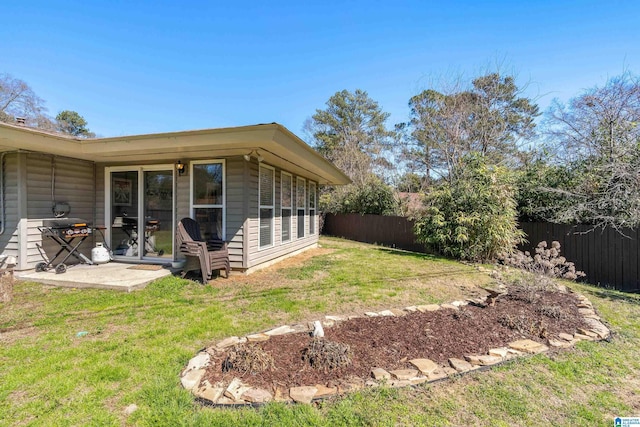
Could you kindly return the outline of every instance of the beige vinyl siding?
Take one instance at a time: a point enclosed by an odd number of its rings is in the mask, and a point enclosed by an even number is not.
[[[95,197],[96,203],[94,225],[99,226],[106,226],[105,219],[105,169],[104,165],[96,165],[96,169],[95,178],[96,178],[95,191],[96,196]]]
[[[41,244],[47,256],[52,257],[61,247],[48,238],[43,239],[37,227],[42,225],[42,218],[53,218],[52,187],[55,181],[54,193],[56,201],[69,203],[71,209],[68,217],[79,218],[94,223],[96,195],[94,179],[94,164],[90,162],[42,154],[31,154],[26,155],[26,190],[27,204],[26,215],[27,221],[26,264],[25,268],[34,268],[36,264],[43,261],[36,245]],[[82,253],[89,257],[93,243],[93,239],[87,239],[81,247]],[[72,256],[67,263],[72,265],[78,261]],[[51,173],[55,167],[55,174]]]
[[[244,268],[248,268],[253,265],[252,262],[253,254],[258,251],[259,239],[258,206],[258,189],[259,185],[258,182],[259,178],[258,173],[258,163],[252,161],[247,163],[249,171],[248,172],[248,182],[245,182],[245,193],[248,202],[247,205],[248,211],[246,215],[248,227],[248,243],[247,262]]]
[[[176,194],[174,198],[176,202],[176,224],[183,218],[191,216],[190,205],[190,176],[186,173],[180,176],[176,173]],[[189,170],[189,165],[185,165],[185,170]],[[178,249],[176,248],[176,253]]]
[[[247,268],[251,268],[313,245],[317,244],[318,240],[318,234],[311,235],[307,235],[303,238],[297,238],[297,226],[295,218],[292,218],[291,236],[291,240],[287,242],[282,243],[281,228],[281,169],[275,168],[275,196],[274,225],[275,230],[274,245],[271,247],[259,249],[258,244],[259,222],[258,217],[258,164],[251,161],[250,168],[250,181],[248,186],[249,206],[248,223],[249,221],[249,247]],[[295,189],[296,175],[292,173],[293,179],[294,198],[295,196]],[[296,207],[294,202],[292,214],[296,212]]]
[[[232,158],[226,160],[226,238],[228,245],[231,268],[244,268],[243,262],[244,220],[244,199],[245,195],[244,176],[244,163],[246,163],[242,157]]]
[[[18,154],[14,153],[5,155],[4,162],[4,201],[5,217],[4,232],[0,237],[0,254],[11,256],[18,257],[19,253],[18,224],[19,226],[18,203]]]

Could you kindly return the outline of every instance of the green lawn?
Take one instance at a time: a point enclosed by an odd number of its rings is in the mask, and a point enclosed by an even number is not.
[[[33,283],[16,284],[13,302],[0,307],[0,425],[291,425],[535,425],[613,425],[613,416],[640,416],[640,297],[571,283],[573,288],[588,296],[615,333],[612,343],[580,343],[575,349],[551,356],[541,355],[484,372],[433,385],[397,390],[387,388],[367,390],[316,406],[271,404],[259,409],[226,410],[200,407],[179,385],[178,374],[188,360],[202,347],[225,336],[246,334],[285,323],[317,319],[326,314],[344,314],[423,303],[452,301],[479,293],[475,286],[489,284],[491,279],[473,267],[430,256],[402,252],[335,239],[321,239],[322,248],[287,261],[253,275],[216,280],[210,287],[174,278],[162,279],[143,290],[128,294],[109,291],[53,288]],[[125,407],[133,402],[140,408],[129,417],[122,414]],[[76,333],[85,331],[89,333],[82,338]]]

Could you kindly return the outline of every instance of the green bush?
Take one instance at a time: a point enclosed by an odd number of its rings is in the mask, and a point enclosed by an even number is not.
[[[507,169],[496,166],[487,166],[481,156],[470,156],[464,159],[462,167],[452,179],[435,187],[425,198],[425,209],[415,221],[415,232],[419,241],[430,245],[443,254],[459,259],[481,261],[494,259],[498,254],[515,249],[515,245],[523,241],[524,234],[517,226],[517,212],[512,175]]]
[[[365,180],[363,184],[351,184],[334,189],[331,191],[321,195],[319,204],[322,212],[331,213],[352,213],[382,215],[395,215],[397,204],[394,197],[393,189],[376,176],[371,176]]]

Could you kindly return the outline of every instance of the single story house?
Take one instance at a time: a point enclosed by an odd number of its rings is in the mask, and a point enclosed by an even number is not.
[[[59,248],[55,242],[43,236],[39,228],[45,219],[63,216],[83,219],[97,227],[102,227],[105,241],[111,247],[115,261],[164,264],[176,260],[175,232],[178,221],[186,216],[197,220],[206,236],[217,236],[228,241],[231,269],[237,271],[248,272],[318,245],[318,185],[344,185],[350,182],[348,177],[285,127],[275,123],[237,127],[90,139],[80,139],[0,122],[0,255],[17,257],[16,270],[31,270],[42,260],[41,250],[51,257]],[[89,256],[93,246],[102,239],[98,232],[83,243],[82,252]]]

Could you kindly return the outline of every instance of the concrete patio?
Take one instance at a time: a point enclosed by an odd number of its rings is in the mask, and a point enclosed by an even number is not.
[[[48,285],[78,288],[92,288],[117,290],[129,292],[143,288],[150,282],[172,274],[170,267],[155,266],[140,264],[130,264],[115,262],[105,264],[95,265],[82,264],[69,266],[66,272],[61,274],[56,274],[55,269],[42,272],[35,272],[15,273],[16,277],[22,280],[32,281]]]

